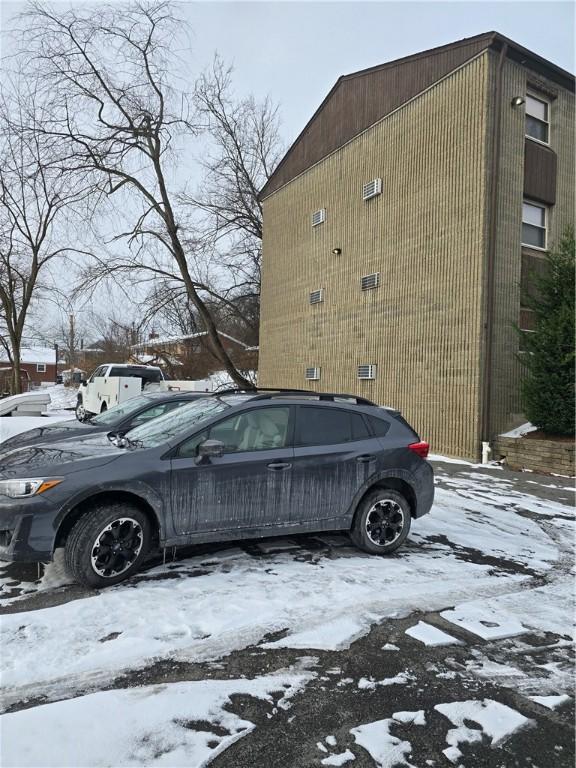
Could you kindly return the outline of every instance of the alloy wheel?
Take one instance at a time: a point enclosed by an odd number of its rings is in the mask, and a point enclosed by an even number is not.
[[[132,565],[138,556],[143,546],[143,533],[141,525],[134,518],[123,517],[115,520],[109,524],[98,534],[91,552],[91,564],[95,573],[102,578],[111,578],[123,573]]]
[[[391,499],[381,499],[374,503],[368,512],[365,523],[366,531],[368,537],[372,543],[378,546],[388,546],[396,541],[401,534],[405,523],[404,512],[401,506],[395,501]]]

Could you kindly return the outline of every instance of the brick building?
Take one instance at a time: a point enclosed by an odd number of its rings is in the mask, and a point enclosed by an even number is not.
[[[56,350],[52,348],[39,348],[22,348],[20,365],[21,373],[22,391],[24,392],[44,384],[52,384],[56,383],[57,371]],[[8,391],[12,370],[5,350],[0,350],[0,367],[1,387],[2,391]]]
[[[262,191],[264,227],[259,382],[262,386],[290,386],[353,392],[400,408],[437,453],[478,458],[483,442],[521,422],[518,324],[529,333],[532,317],[522,306],[522,289],[542,264],[544,250],[556,242],[574,217],[574,76],[495,32],[491,32],[340,78],[287,153]]]
[[[145,342],[131,346],[131,362],[160,366],[171,378],[182,379],[203,379],[222,369],[222,364],[213,353],[207,332],[195,332],[197,333],[169,336],[153,336]],[[227,334],[219,332],[220,339],[226,351],[237,368],[244,371],[257,371],[258,361],[258,348],[248,346]]]

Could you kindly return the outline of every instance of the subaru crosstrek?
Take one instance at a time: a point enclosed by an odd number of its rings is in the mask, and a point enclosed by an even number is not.
[[[0,560],[28,562],[51,560],[55,549],[62,546],[69,575],[85,585],[100,587],[119,582],[136,572],[151,549],[218,541],[335,530],[349,531],[353,542],[368,553],[387,554],[397,549],[407,537],[412,519],[429,512],[433,499],[433,470],[425,458],[429,449],[397,411],[380,407],[360,397],[284,390],[248,392],[230,391],[194,401],[128,432],[124,437],[100,435],[16,448],[0,458]]]

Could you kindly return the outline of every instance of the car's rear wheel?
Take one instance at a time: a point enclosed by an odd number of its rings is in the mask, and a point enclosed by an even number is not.
[[[405,497],[396,491],[384,488],[380,488],[368,493],[360,503],[355,515],[354,522],[350,534],[353,542],[360,548],[372,554],[388,554],[398,549],[405,540],[409,533],[411,522],[411,514],[410,507]]]
[[[150,547],[151,535],[151,526],[146,514],[132,504],[117,502],[93,506],[75,523],[65,543],[65,561],[68,572],[77,582],[90,587],[103,587],[118,583],[137,572]]]

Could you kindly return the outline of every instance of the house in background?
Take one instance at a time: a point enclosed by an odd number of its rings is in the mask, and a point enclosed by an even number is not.
[[[57,376],[57,351],[53,348],[30,347],[21,349],[21,358],[20,362],[22,390],[24,392],[42,385],[55,384]],[[12,368],[5,350],[0,350],[0,391],[5,392],[10,391],[10,383],[12,372]]]
[[[542,268],[544,251],[556,242],[574,218],[574,76],[494,31],[339,78],[261,191],[264,219],[259,381],[262,386],[289,386],[351,392],[400,408],[437,453],[478,459],[482,444],[523,421],[519,399],[521,338],[516,325],[528,332],[534,326],[522,298],[532,273]]]
[[[145,342],[131,346],[130,362],[152,365],[159,365],[171,378],[201,380],[222,369],[222,363],[214,356],[206,331],[197,333],[162,337],[153,335]],[[248,346],[227,334],[219,332],[219,336],[227,352],[238,369],[245,371],[257,371],[258,359],[258,348]]]

